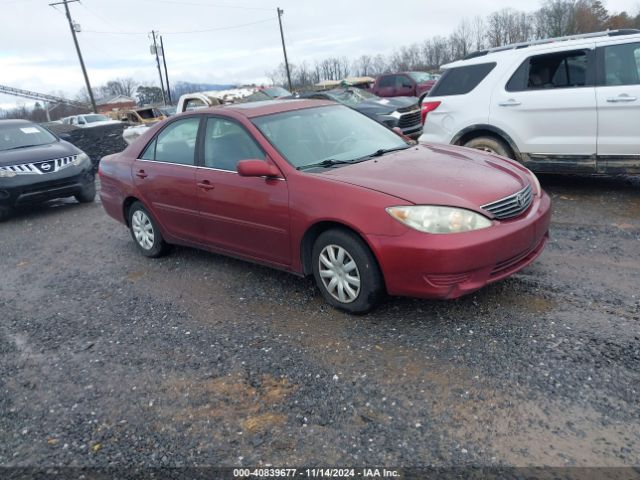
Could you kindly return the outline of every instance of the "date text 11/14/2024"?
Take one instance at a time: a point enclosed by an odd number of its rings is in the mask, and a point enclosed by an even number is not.
[[[263,478],[292,477],[315,478],[397,478],[401,474],[396,470],[381,468],[363,468],[359,469],[351,468],[308,468],[304,469],[288,468],[241,468],[232,470],[234,478]]]

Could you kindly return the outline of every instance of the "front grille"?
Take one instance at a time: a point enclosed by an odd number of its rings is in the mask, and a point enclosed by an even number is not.
[[[421,120],[420,109],[414,111],[406,113],[400,116],[398,123],[398,127],[404,129],[412,127],[421,125]]]
[[[30,194],[28,195],[55,190],[60,190],[68,188],[77,186],[79,182],[71,180],[73,181],[53,182],[41,183],[33,185],[23,189],[22,192],[23,195]]]
[[[32,175],[36,174],[38,175],[56,172],[65,168],[73,164],[73,162],[77,157],[77,155],[69,156],[45,161],[29,163],[17,165],[4,166],[0,167],[2,171],[15,173],[17,175]]]
[[[415,110],[419,110],[420,108],[418,104],[414,104],[407,107],[398,108],[397,111],[397,112],[402,113],[410,112]]]
[[[450,274],[430,274],[427,278],[428,282],[437,287],[451,287],[466,282],[471,277],[471,273],[465,272],[466,273]]]
[[[519,191],[514,194],[502,199],[483,206],[481,208],[493,214],[496,219],[506,219],[513,218],[518,216],[528,209],[531,204],[533,199],[531,185],[527,185],[525,188]]]

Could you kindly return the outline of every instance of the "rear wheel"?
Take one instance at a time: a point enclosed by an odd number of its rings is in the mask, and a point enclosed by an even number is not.
[[[169,246],[164,240],[156,222],[140,202],[134,202],[129,209],[129,224],[132,237],[139,251],[145,256],[154,258],[165,255],[168,251]]]
[[[326,231],[319,236],[314,245],[312,253],[313,272],[317,285],[326,301],[333,306],[351,313],[364,313],[370,310],[378,304],[384,293],[384,285],[382,275],[376,260],[370,250],[358,236],[348,231],[335,229]]]
[[[96,194],[96,190],[95,183],[93,182],[84,187],[81,192],[75,195],[75,199],[80,203],[89,203],[94,202]]]
[[[464,144],[465,147],[472,148],[506,157],[513,158],[510,148],[501,140],[494,137],[483,136],[474,138]]]

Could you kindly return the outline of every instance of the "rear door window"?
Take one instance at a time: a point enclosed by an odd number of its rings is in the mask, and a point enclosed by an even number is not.
[[[525,60],[511,78],[506,86],[506,91],[518,91],[584,87],[593,85],[592,75],[593,67],[593,55],[591,50],[580,50],[532,56]]]
[[[147,148],[141,157],[142,159],[149,160],[186,165],[195,165],[195,149],[199,125],[200,121],[200,117],[191,117],[185,119],[173,122],[161,131],[156,138]]]
[[[442,76],[429,94],[431,96],[439,96],[467,94],[477,87],[484,79],[496,66],[495,62],[480,64],[457,67],[446,69]]]

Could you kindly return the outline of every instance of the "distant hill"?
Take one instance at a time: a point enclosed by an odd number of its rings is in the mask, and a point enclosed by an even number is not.
[[[178,81],[171,85],[171,90],[172,98],[177,100],[181,95],[189,93],[204,91],[225,90],[233,88],[237,85],[233,84],[220,84],[198,83],[194,83],[182,81]]]

